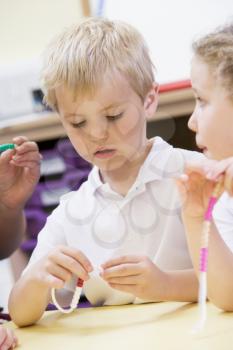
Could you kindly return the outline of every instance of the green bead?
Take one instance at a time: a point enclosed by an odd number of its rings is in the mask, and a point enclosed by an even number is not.
[[[15,145],[13,144],[8,143],[10,144],[4,144],[0,145],[0,153],[1,153],[9,149],[14,149],[15,147]]]

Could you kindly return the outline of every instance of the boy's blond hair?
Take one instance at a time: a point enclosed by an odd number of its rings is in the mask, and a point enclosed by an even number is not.
[[[233,98],[233,23],[231,23],[219,28],[212,32],[206,35],[193,43],[193,48],[194,54],[198,56],[199,58],[209,66],[210,71],[213,75],[216,80],[223,86],[228,93],[231,98]]]
[[[90,18],[68,28],[52,41],[45,52],[44,63],[42,71],[42,83],[45,96],[45,102],[55,110],[56,106],[55,90],[58,86],[63,85],[75,93],[75,95],[93,93],[106,75],[107,73],[111,78],[111,73],[120,72],[128,81],[135,92],[143,99],[151,88],[154,81],[154,67],[149,55],[148,48],[141,34],[132,26],[123,22],[117,21],[112,21],[101,18]]]

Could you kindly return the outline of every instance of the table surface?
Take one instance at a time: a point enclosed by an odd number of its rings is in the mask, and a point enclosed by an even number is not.
[[[208,318],[204,330],[194,336],[191,331],[197,320],[198,316],[198,308],[196,304],[172,302],[166,302],[164,303],[157,303],[136,305],[132,305],[77,309],[73,313],[64,315],[57,311],[46,312],[43,317],[36,325],[19,329],[11,322],[5,325],[7,327],[14,328],[15,332],[19,339],[20,345],[20,349],[41,350],[73,349],[90,350],[106,349],[111,350],[120,349],[135,350],[139,349],[172,350],[229,350],[233,349],[233,313],[225,313],[208,303],[207,308]]]

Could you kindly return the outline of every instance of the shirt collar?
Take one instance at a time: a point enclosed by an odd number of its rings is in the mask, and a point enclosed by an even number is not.
[[[140,169],[137,177],[133,186],[139,186],[155,180],[160,180],[164,178],[165,170],[167,163],[168,159],[171,155],[171,150],[174,148],[166,142],[160,137],[154,137],[153,140],[153,144],[151,149],[146,159],[142,165]],[[101,180],[98,167],[94,166],[89,175],[88,180],[90,184],[90,188],[92,193],[96,192],[100,187],[107,186]]]

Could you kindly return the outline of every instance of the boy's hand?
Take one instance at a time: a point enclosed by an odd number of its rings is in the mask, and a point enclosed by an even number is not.
[[[146,256],[132,255],[124,256],[118,258],[112,259],[101,265],[103,271],[100,275],[111,287],[124,292],[130,293],[140,298],[150,301],[160,301],[165,300],[166,296],[165,296],[167,281],[166,273],[162,271]]]
[[[5,350],[12,349],[16,347],[18,342],[16,337],[11,329],[7,329],[0,326],[0,350]]]
[[[35,281],[41,285],[50,288],[55,288],[59,289],[64,287],[65,282],[68,282],[71,278],[73,274],[85,281],[89,279],[88,273],[93,270],[91,263],[87,257],[80,251],[76,249],[70,247],[64,246],[59,246],[54,249],[47,255],[31,266],[28,271],[27,275],[31,280]]]
[[[41,156],[38,150],[38,147],[36,143],[30,141],[25,137],[20,136],[13,139],[14,144],[16,145],[15,149],[3,152],[0,156],[0,205],[12,209],[21,209],[24,205],[31,195],[39,179],[40,173],[40,166]]]

